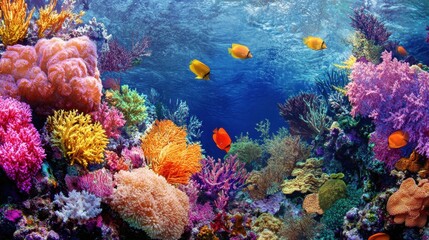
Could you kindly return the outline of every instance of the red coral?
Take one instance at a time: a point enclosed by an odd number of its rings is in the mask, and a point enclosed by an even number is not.
[[[91,117],[94,122],[99,122],[102,126],[106,132],[107,137],[117,139],[120,135],[120,128],[124,126],[126,121],[124,119],[122,112],[121,112],[113,106],[109,107],[107,103],[103,102],[96,111],[90,113]]]

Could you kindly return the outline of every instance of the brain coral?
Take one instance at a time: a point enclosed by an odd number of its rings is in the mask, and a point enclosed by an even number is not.
[[[8,96],[26,101],[40,113],[49,113],[56,109],[67,109],[65,110],[77,109],[83,112],[89,112],[97,108],[101,99],[101,92],[102,86],[97,67],[97,56],[95,44],[86,37],[80,37],[64,41],[58,38],[46,39],[39,40],[35,47],[18,45],[9,46],[0,61],[0,84],[8,87],[0,92],[1,95]]]
[[[179,239],[184,230],[185,226],[188,224],[189,200],[188,196],[183,192],[171,185],[167,183],[166,179],[147,168],[139,168],[131,171],[121,171],[115,175],[115,182],[117,187],[114,191],[111,205],[114,210],[118,212],[125,221],[129,223],[132,227],[144,230],[150,237],[155,239],[172,240]]]

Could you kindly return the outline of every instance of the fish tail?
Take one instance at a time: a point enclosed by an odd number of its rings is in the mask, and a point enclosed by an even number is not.
[[[306,44],[307,44],[310,37],[307,37],[303,38],[303,43]]]
[[[228,53],[231,54],[232,54],[232,48],[228,48]]]

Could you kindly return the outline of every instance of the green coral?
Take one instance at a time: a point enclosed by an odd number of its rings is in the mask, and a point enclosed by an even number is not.
[[[351,42],[353,49],[352,51],[354,56],[358,59],[362,57],[365,57],[365,59],[375,64],[377,64],[380,62],[380,58],[383,47],[375,44],[375,43],[365,38],[365,35],[359,32],[355,32],[354,36],[352,37]]]
[[[336,201],[347,196],[347,191],[346,189],[347,187],[345,183],[341,178],[345,177],[343,173],[338,173],[336,174],[331,174],[330,179],[325,182],[320,188],[318,193],[319,199],[319,204],[321,208],[325,211],[329,209]]]
[[[112,91],[106,91],[106,100],[112,105],[119,109],[123,114],[126,121],[126,125],[129,126],[138,124],[144,121],[144,119],[148,116],[147,111],[145,104],[145,96],[140,94],[135,90],[131,90],[128,85],[121,86],[121,91],[116,90]]]
[[[237,157],[240,161],[251,164],[254,163],[260,159],[262,155],[262,149],[259,145],[259,144],[254,141],[247,136],[242,136],[235,142],[231,144],[231,148],[227,155],[224,157],[227,158],[231,155],[237,155]]]

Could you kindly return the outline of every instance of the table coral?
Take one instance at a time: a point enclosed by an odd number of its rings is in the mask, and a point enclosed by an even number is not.
[[[9,90],[1,94],[21,99],[28,103],[39,113],[46,114],[50,114],[52,110],[61,109],[69,110],[74,109],[84,112],[89,112],[97,109],[101,99],[101,92],[102,86],[97,67],[97,58],[96,47],[94,43],[90,41],[88,37],[80,37],[64,41],[58,38],[46,39],[42,39],[38,41],[35,47],[18,45],[9,46],[0,60],[0,82],[7,82]],[[19,96],[17,96],[16,88],[19,92]],[[10,82],[13,77],[14,83]]]
[[[426,225],[428,214],[426,210],[428,206],[429,194],[429,180],[425,179],[420,181],[418,186],[413,178],[408,178],[403,181],[399,189],[389,197],[386,208],[390,215],[394,216],[394,223],[399,224],[405,223],[405,226],[410,227],[422,227]]]
[[[284,194],[291,194],[296,191],[303,193],[311,192],[317,192],[321,185],[329,178],[328,174],[322,172],[321,168],[323,163],[322,159],[310,158],[303,162],[298,162],[295,169],[293,170],[291,175],[297,177],[293,179],[288,179],[283,182],[282,186],[282,190]]]

